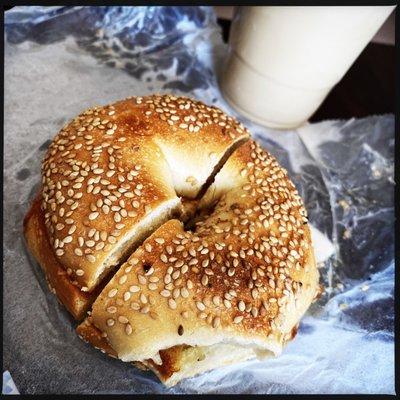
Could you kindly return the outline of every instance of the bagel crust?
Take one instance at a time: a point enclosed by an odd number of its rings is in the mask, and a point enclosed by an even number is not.
[[[106,273],[108,268],[116,266],[134,244],[141,241],[153,229],[182,209],[178,195],[194,199],[225,154],[235,144],[248,137],[248,132],[242,125],[218,109],[187,98],[179,98],[172,96],[150,96],[129,98],[104,107],[95,107],[84,112],[63,128],[51,144],[42,165],[42,209],[50,243],[56,256],[71,278],[84,291],[92,291]]]
[[[180,221],[172,220],[163,225],[144,242],[114,276],[93,304],[92,319],[95,326],[105,334],[111,346],[123,361],[140,361],[146,363],[150,359],[158,359],[160,351],[182,345],[205,348],[231,345],[252,350],[253,356],[264,357],[280,354],[285,343],[292,338],[294,329],[318,292],[318,271],[316,267],[305,210],[294,186],[276,160],[251,140],[234,152],[217,176],[198,207],[205,207],[217,202],[210,216],[198,222],[193,231],[185,231]]]
[[[24,234],[31,253],[39,263],[45,273],[49,288],[56,295],[58,299],[67,309],[72,314],[74,318],[79,320],[84,318],[90,306],[99,293],[100,285],[96,290],[91,293],[81,291],[75,282],[71,280],[55,255],[49,241],[44,221],[44,216],[41,210],[41,200],[38,196],[33,202],[30,210],[24,220]]]
[[[279,355],[287,341],[294,337],[299,321],[319,292],[319,274],[316,266],[306,212],[297,190],[275,158],[249,138],[249,133],[244,126],[218,109],[188,98],[165,95],[133,97],[103,107],[95,107],[84,112],[63,128],[50,145],[42,165],[42,188],[25,219],[25,235],[29,248],[39,262],[58,298],[77,319],[82,319],[89,309],[90,316],[77,327],[78,334],[86,341],[112,356],[140,367],[152,369],[166,385],[174,385],[182,379],[216,367],[257,357],[261,359]]]

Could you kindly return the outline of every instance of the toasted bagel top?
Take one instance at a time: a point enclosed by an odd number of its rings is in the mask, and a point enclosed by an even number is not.
[[[252,140],[235,151],[223,167],[199,204],[200,208],[215,204],[211,214],[198,221],[194,230],[185,231],[180,221],[172,220],[161,226],[137,249],[113,277],[93,304],[92,319],[96,327],[106,334],[111,346],[123,361],[142,361],[156,356],[159,351],[179,345],[208,346],[224,343],[254,347],[257,353],[269,352],[279,354],[283,345],[317,293],[319,275],[315,262],[305,210],[295,187],[277,161]]]
[[[133,97],[102,107],[94,107],[82,113],[61,130],[50,145],[42,165],[42,208],[49,239],[56,255],[75,284],[85,291],[92,291],[110,267],[116,265],[132,244],[138,241],[149,232],[153,220],[159,224],[173,213],[179,211],[180,197],[195,198],[220,161],[235,144],[248,137],[248,132],[241,124],[218,109],[188,98],[165,95],[155,95],[146,97]]]

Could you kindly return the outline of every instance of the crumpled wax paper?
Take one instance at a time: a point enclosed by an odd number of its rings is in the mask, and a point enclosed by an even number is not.
[[[394,393],[394,172],[394,115],[384,115],[346,121],[329,121],[309,125],[293,131],[276,131],[253,124],[240,116],[225,103],[219,91],[216,78],[227,51],[211,7],[16,7],[5,14],[5,155],[4,162],[4,369],[8,369],[21,393],[366,393]],[[146,95],[154,92],[168,92],[195,97],[235,115],[248,126],[255,138],[287,168],[305,202],[313,229],[313,237],[325,292],[303,317],[297,337],[285,349],[281,357],[264,361],[254,360],[226,367],[183,381],[173,388],[166,389],[151,372],[143,372],[126,363],[110,358],[81,341],[74,332],[76,324],[48,289],[41,269],[26,251],[22,233],[22,220],[40,183],[40,163],[52,138],[65,123],[84,109],[97,104],[105,104],[132,95]]]

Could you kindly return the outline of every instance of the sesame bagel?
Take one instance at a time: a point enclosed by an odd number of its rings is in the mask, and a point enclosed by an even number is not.
[[[41,209],[33,211],[42,213],[49,243],[57,261],[65,270],[72,284],[84,292],[92,292],[112,268],[126,258],[132,248],[173,215],[180,215],[183,211],[181,198],[195,198],[231,152],[249,136],[246,128],[220,110],[190,99],[166,96],[133,97],[104,107],[96,107],[85,111],[62,129],[50,145],[42,165]],[[29,248],[36,246],[36,236],[34,231],[28,229],[26,236]],[[56,276],[58,272],[56,266],[47,265],[46,272]],[[88,302],[74,311],[77,316],[88,306]],[[27,218],[36,217],[32,211]]]
[[[78,334],[86,341],[105,352],[124,361],[152,369],[166,385],[174,385],[182,379],[216,367],[256,357],[262,358],[279,355],[286,342],[294,337],[299,321],[317,294],[319,276],[314,257],[305,208],[297,191],[286,172],[271,155],[249,139],[249,132],[241,124],[218,109],[187,98],[156,95],[126,99],[107,106],[87,110],[62,129],[50,146],[42,165],[42,190],[25,219],[25,234],[28,246],[44,270],[51,286],[60,300],[77,319],[82,319],[91,307],[90,316],[77,327]]]
[[[285,342],[292,338],[296,326],[318,292],[318,271],[316,267],[305,210],[294,186],[276,160],[250,140],[234,152],[217,176],[198,206],[205,209],[215,204],[211,214],[197,222],[193,231],[185,231],[181,222],[172,220],[161,226],[139,247],[113,277],[93,304],[91,317],[94,325],[102,332],[120,359],[124,361],[139,361],[156,371],[166,384],[171,385],[198,372],[238,360],[279,355]],[[160,374],[160,350],[174,349],[175,359],[177,346],[187,346],[199,349],[209,357],[216,352],[220,355],[210,363],[187,365],[167,376]]]

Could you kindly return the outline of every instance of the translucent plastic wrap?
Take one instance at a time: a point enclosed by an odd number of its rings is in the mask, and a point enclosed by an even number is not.
[[[265,361],[256,360],[222,368],[182,382],[167,390],[151,372],[143,372],[126,363],[110,358],[81,341],[74,331],[76,324],[48,289],[41,269],[26,251],[22,233],[22,221],[40,182],[40,163],[52,138],[65,123],[85,108],[98,104],[105,104],[128,96],[164,92],[187,95],[218,106],[235,116],[220,94],[215,77],[227,51],[211,7],[16,7],[5,14],[5,153],[4,176],[4,368],[9,370],[21,393],[368,393],[394,393],[394,188],[393,173],[394,151],[394,119],[393,115],[375,116],[359,120],[331,121],[309,125],[295,131],[279,132],[260,127],[238,116],[262,145],[275,156],[288,171],[305,201],[310,220],[325,293],[311,308],[301,323],[298,335],[285,349],[281,357]]]

